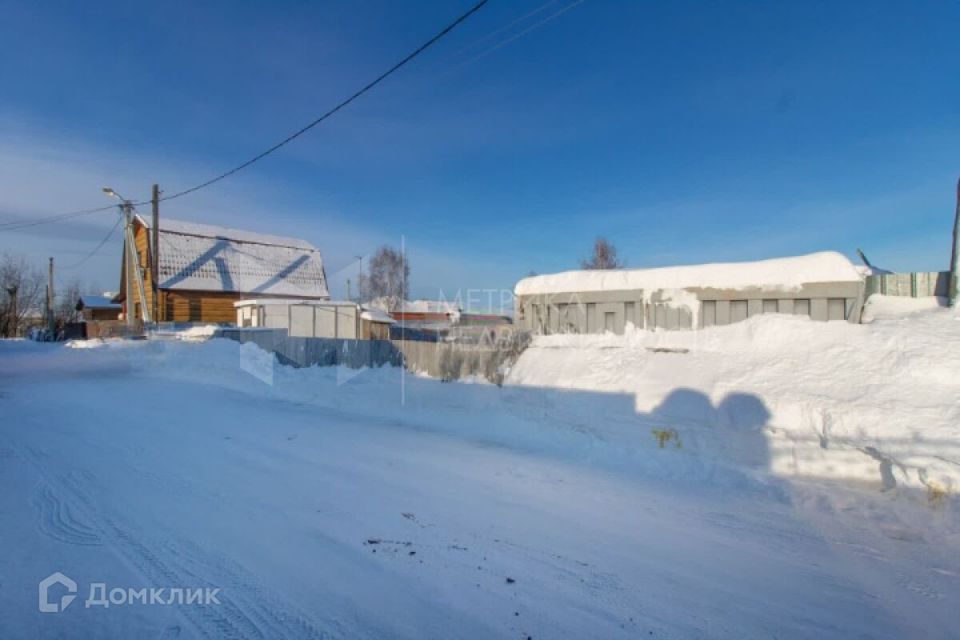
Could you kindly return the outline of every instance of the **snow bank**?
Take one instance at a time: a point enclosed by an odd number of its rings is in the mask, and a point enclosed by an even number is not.
[[[170,380],[216,386],[249,395],[314,407],[323,413],[336,412],[418,430],[427,429],[476,442],[547,456],[553,459],[654,479],[669,479],[672,483],[701,488],[705,483],[781,497],[779,484],[736,467],[717,465],[715,460],[687,456],[680,459],[655,456],[648,430],[639,428],[635,412],[625,410],[622,400],[610,394],[561,392],[556,389],[474,383],[446,383],[391,367],[355,370],[337,367],[294,368],[279,365],[274,356],[252,345],[218,338],[200,342],[158,339],[144,341],[108,340],[91,344],[85,349],[50,349],[43,353],[35,351],[6,359],[11,365],[51,373],[85,371]]]
[[[508,373],[503,388],[480,384],[445,384],[387,367],[373,370],[326,368],[295,369],[278,365],[270,354],[224,339],[193,343],[179,340],[107,341],[85,345],[100,348],[58,350],[67,360],[49,363],[50,370],[86,371],[96,366],[130,375],[155,376],[229,388],[241,392],[433,430],[520,450],[532,450],[565,460],[697,486],[738,486],[779,492],[785,478],[842,482],[850,486],[945,501],[960,490],[960,311],[937,309],[904,316],[879,318],[872,324],[818,323],[802,317],[767,314],[732,325],[695,332],[649,332],[633,330],[626,335],[538,336]],[[26,349],[20,367],[46,367],[37,355],[57,353],[58,349]]]
[[[915,298],[902,296],[890,296],[879,294],[872,294],[864,305],[862,320],[868,323],[878,318],[888,316],[895,316],[944,307],[948,307],[948,299],[944,297],[919,297]]]
[[[276,367],[271,356],[253,346],[217,339],[202,343],[173,340],[105,341],[87,349],[0,340],[0,538],[18,553],[3,565],[0,605],[0,637],[175,638],[538,638],[738,638],[955,638],[960,594],[960,513],[841,487],[782,482],[728,485],[744,477],[709,465],[719,454],[690,455],[688,426],[674,425],[684,440],[665,437],[661,450],[627,394],[486,385],[446,384],[401,376],[397,368],[362,371]],[[36,611],[38,579],[60,569],[78,582],[77,601],[64,614],[50,615]],[[169,606],[82,606],[100,580],[110,593],[148,589],[163,591]],[[627,376],[650,347],[672,346],[640,337],[632,344],[557,345],[554,351],[620,355]],[[196,606],[171,594],[198,587],[221,589],[217,606]],[[725,403],[737,420],[726,432],[760,416],[744,398]],[[778,326],[766,323],[751,329],[759,345],[775,354]],[[713,352],[727,349],[718,340],[704,344]],[[656,360],[696,354],[654,353]],[[264,381],[249,374],[266,364]],[[49,599],[56,603],[64,587],[55,587]],[[803,351],[790,344],[788,359]]]
[[[630,405],[618,408],[621,426],[626,412],[633,414],[633,429],[647,431],[649,437],[667,437],[666,448],[676,445],[683,454],[754,469],[779,476],[837,480],[884,489],[920,489],[935,501],[960,489],[960,313],[953,309],[941,309],[902,317],[879,319],[872,324],[818,323],[795,316],[763,315],[738,324],[695,332],[630,332],[626,335],[573,336],[563,335],[538,337],[513,368],[506,381],[511,384],[616,394]],[[607,436],[627,441],[628,435],[608,426]],[[596,421],[602,425],[609,416],[597,415]]]
[[[209,324],[205,325],[196,325],[181,329],[160,330],[155,333],[156,336],[166,339],[173,339],[191,341],[203,341],[212,338],[216,332],[220,327],[214,324]]]
[[[722,288],[764,287],[787,291],[800,289],[804,284],[823,282],[854,282],[862,280],[861,274],[847,258],[836,252],[821,252],[802,256],[772,259],[751,262],[706,264],[647,269],[583,270],[528,277],[518,282],[515,288],[515,295],[526,295],[615,290],[639,290],[682,289],[691,287]]]

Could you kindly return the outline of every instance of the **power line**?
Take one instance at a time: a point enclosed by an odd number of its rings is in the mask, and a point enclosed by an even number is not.
[[[248,167],[299,137],[342,109],[370,90],[411,61],[454,29],[484,6],[490,0],[480,0],[479,2],[401,60],[360,89],[316,119],[269,148],[241,164],[209,180],[179,192],[161,198],[162,201],[171,200],[194,192],[216,183]]]
[[[25,228],[61,221],[68,219],[105,211],[112,209],[118,205],[111,204],[103,207],[52,215],[27,221],[21,221],[0,223],[0,231],[13,231]]]
[[[215,177],[194,186],[161,198],[160,201],[172,200],[208,187],[248,167],[286,145],[315,127],[375,87],[437,42],[482,8],[490,0],[480,0],[468,10],[446,26],[412,52],[350,96],[314,120],[269,148],[237,166]],[[110,205],[104,207],[54,215],[28,221],[0,223],[0,231],[13,231],[34,226],[51,223],[108,210],[117,205]],[[145,205],[151,201],[140,201],[134,205]]]
[[[116,230],[124,219],[123,215],[118,217],[116,221],[105,236],[93,250],[84,257],[78,261],[65,267],[66,268],[70,269],[78,267],[94,256],[112,237]]]
[[[574,0],[573,2],[565,6],[536,22],[524,29],[482,51],[478,54],[461,63],[458,67],[462,67],[470,64],[524,36],[536,29],[576,7],[586,0]],[[538,10],[534,13],[540,12]]]
[[[518,24],[539,13],[548,7],[560,1],[558,0],[549,0],[543,4],[502,26],[490,32],[457,51],[454,55],[456,57],[469,51],[478,45],[512,28]]]

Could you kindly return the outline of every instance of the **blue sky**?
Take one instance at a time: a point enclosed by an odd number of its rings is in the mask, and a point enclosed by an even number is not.
[[[956,180],[960,173],[959,5],[954,2],[885,3],[643,2],[604,0],[495,0],[427,54],[318,128],[259,164],[192,197],[164,204],[163,216],[303,236],[323,250],[329,273],[355,272],[352,258],[403,238],[411,257],[413,294],[429,298],[467,288],[509,288],[523,275],[575,268],[597,234],[611,238],[630,267],[750,259],[833,249],[852,255],[861,246],[876,264],[898,270],[946,269]],[[0,1],[0,221],[19,219],[108,204],[98,190],[107,183],[131,198],[146,198],[154,180],[172,192],[218,174],[305,124],[389,66],[470,5],[470,1],[45,3]],[[109,213],[0,235],[0,249],[69,265],[91,251],[114,221]],[[61,277],[115,289],[120,251],[118,236],[101,253]]]

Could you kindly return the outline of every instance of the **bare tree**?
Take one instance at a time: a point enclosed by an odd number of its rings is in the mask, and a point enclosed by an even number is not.
[[[581,267],[588,270],[605,269],[618,269],[623,267],[624,263],[617,258],[617,249],[605,238],[601,237],[597,237],[594,243],[593,254],[590,259],[581,261]]]
[[[410,268],[405,255],[391,247],[384,245],[379,248],[369,262],[368,273],[362,275],[360,281],[363,301],[368,301],[380,299],[391,309],[396,309],[407,297]]]
[[[30,264],[26,257],[4,253],[0,259],[0,335],[7,337],[16,337],[24,333],[26,319],[32,314],[40,312],[44,297],[45,279],[41,270],[34,265]]]
[[[55,324],[58,332],[64,329],[66,323],[75,322],[80,314],[76,309],[76,305],[79,299],[81,288],[79,279],[74,279],[68,284],[66,289],[57,297],[54,313]]]

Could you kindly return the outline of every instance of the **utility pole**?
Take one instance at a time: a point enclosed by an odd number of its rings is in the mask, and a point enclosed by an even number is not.
[[[55,337],[54,301],[54,258],[50,256],[49,261],[48,276],[47,299],[47,318],[49,337],[52,341]]]
[[[352,300],[351,293],[351,283],[349,277],[346,281],[347,296],[347,300]]]
[[[153,297],[153,311],[152,315],[155,322],[159,321],[159,284],[158,280],[159,270],[159,200],[160,192],[158,184],[154,184],[152,188],[152,226],[153,230],[152,239],[152,245],[150,253],[151,259],[151,281]]]
[[[109,187],[103,187],[102,190],[107,196],[116,198],[121,201],[120,207],[124,216],[125,227],[124,232],[125,239],[124,246],[124,269],[125,323],[129,328],[135,325],[134,318],[136,307],[134,303],[132,278],[136,277],[136,285],[141,308],[141,316],[144,322],[152,322],[153,315],[151,306],[147,304],[147,300],[144,282],[145,270],[141,268],[133,228],[133,201],[121,197],[116,191]],[[156,220],[158,216],[158,187],[154,184],[154,215]],[[148,234],[145,239],[145,254],[149,254],[150,238]]]
[[[951,306],[956,306],[958,299],[958,289],[960,277],[960,243],[960,180],[958,180],[957,189],[957,200],[953,233],[953,240],[951,257],[948,295]]]
[[[140,268],[136,263],[136,246],[131,244],[130,239],[132,236],[132,219],[130,201],[123,200],[121,206],[122,211],[125,219],[124,224],[125,228],[124,235],[125,240],[124,245],[124,254],[125,276],[124,280],[125,310],[125,323],[128,327],[134,325],[134,306],[132,279],[134,276],[134,269]]]

